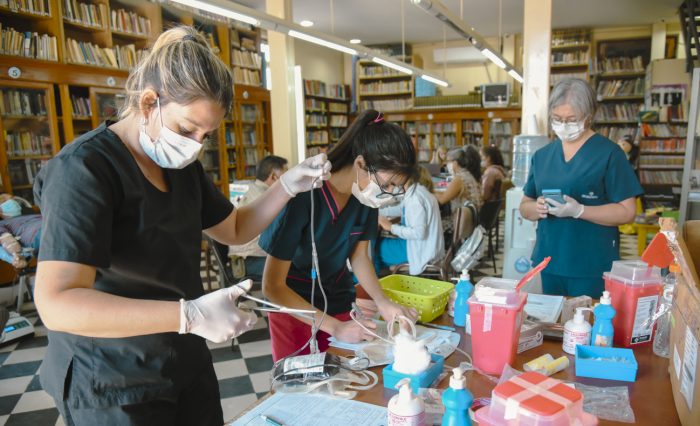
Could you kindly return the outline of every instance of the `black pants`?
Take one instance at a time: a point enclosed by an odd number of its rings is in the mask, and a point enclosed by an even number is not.
[[[221,426],[224,422],[217,379],[211,363],[178,397],[177,401],[163,400],[151,400],[136,404],[102,408],[77,408],[69,406],[65,401],[57,401],[57,406],[67,426],[146,425],[182,425]]]

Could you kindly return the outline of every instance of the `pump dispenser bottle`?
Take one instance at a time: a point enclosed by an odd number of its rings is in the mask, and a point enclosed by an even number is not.
[[[590,343],[591,335],[591,325],[584,319],[583,311],[587,310],[590,311],[590,308],[579,307],[576,310],[574,317],[565,324],[563,339],[563,350],[570,354],[575,354],[576,346],[579,345],[587,345]]]
[[[463,371],[459,368],[453,368],[453,374],[450,379],[450,384],[449,388],[445,390],[442,396],[442,401],[445,408],[445,412],[442,419],[442,426],[466,426],[472,424],[469,416],[468,411],[473,401],[473,397],[466,387],[466,379],[463,375]]]
[[[387,426],[426,426],[424,401],[419,397],[415,396],[412,391],[409,378],[404,378],[398,382],[396,386],[399,390],[398,394],[391,398],[388,404],[388,415]]]
[[[609,291],[604,291],[599,303],[592,309],[595,317],[590,344],[593,346],[598,346],[613,347],[613,342],[614,328],[612,322],[616,312],[612,305],[612,303]]]
[[[471,324],[469,316],[469,307],[468,300],[474,290],[474,286],[470,281],[468,270],[464,269],[461,274],[455,289],[456,293],[456,298],[454,308],[454,325],[460,327],[466,327],[466,333],[471,335]]]

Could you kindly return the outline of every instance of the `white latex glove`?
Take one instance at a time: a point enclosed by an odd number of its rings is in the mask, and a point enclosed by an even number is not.
[[[221,343],[231,339],[251,329],[257,321],[255,313],[244,311],[236,307],[236,300],[242,295],[249,291],[252,285],[252,280],[246,280],[234,286],[218,290],[190,301],[180,300],[180,334],[192,333],[205,338],[215,343]]]
[[[398,304],[387,298],[376,302],[379,312],[386,322],[391,322],[395,316],[404,316],[408,318],[415,323],[418,319],[418,315],[417,311],[413,308],[406,307]]]
[[[312,157],[308,158],[301,163],[284,173],[280,178],[280,182],[285,191],[292,197],[296,196],[299,193],[308,191],[322,186],[322,181],[330,178],[331,163],[327,159],[326,154],[322,153]]]
[[[553,215],[560,218],[571,217],[578,219],[582,215],[584,211],[584,206],[574,199],[564,194],[564,200],[567,202],[563,204],[549,198],[546,198],[547,203],[554,207],[549,207],[548,212]]]

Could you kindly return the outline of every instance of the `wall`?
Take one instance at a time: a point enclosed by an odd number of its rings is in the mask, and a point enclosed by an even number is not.
[[[295,39],[294,44],[296,65],[300,65],[302,69],[302,77],[305,79],[322,81],[328,84],[341,84],[345,83],[344,59],[343,56],[349,56],[337,51],[300,40]]]

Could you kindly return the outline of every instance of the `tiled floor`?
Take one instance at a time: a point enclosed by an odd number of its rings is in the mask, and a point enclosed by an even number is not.
[[[34,338],[0,348],[0,425],[29,425],[33,426],[56,425],[64,425],[50,397],[41,389],[38,373],[47,346],[46,330],[35,313],[26,315],[36,325],[36,334]],[[271,349],[266,319],[261,318],[255,329],[236,339],[235,345],[209,343],[219,384],[222,405],[225,419],[230,419],[269,390],[269,371],[272,366]],[[622,237],[622,258],[637,258],[636,235]],[[493,275],[491,262],[484,259],[474,272],[475,281],[486,275]],[[500,275],[502,267],[502,252],[496,254],[497,275]],[[499,248],[503,247],[501,234]]]

